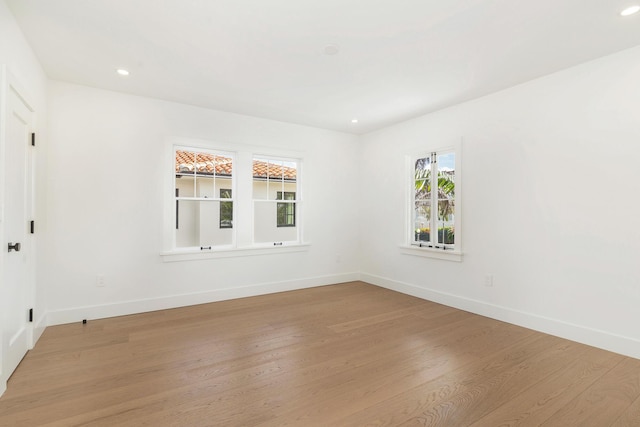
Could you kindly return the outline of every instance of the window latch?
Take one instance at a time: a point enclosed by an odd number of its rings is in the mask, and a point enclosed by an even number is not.
[[[200,249],[202,250],[206,250],[204,249],[208,250],[211,250],[212,247],[211,246],[205,247],[201,246]]]

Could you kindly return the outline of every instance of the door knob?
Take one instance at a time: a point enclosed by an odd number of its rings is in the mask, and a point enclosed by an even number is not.
[[[15,250],[17,252],[19,252],[21,248],[21,244],[19,243],[9,243],[8,246],[8,252],[10,252],[13,250]]]

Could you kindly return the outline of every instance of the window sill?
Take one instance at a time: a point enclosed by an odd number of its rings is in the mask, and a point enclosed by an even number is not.
[[[249,256],[268,255],[309,251],[310,243],[294,243],[280,246],[257,246],[238,248],[218,248],[204,251],[191,249],[162,252],[161,255],[163,262],[173,262],[197,260],[225,258]]]
[[[418,256],[422,257],[445,260],[449,261],[458,262],[462,262],[463,258],[463,253],[455,250],[446,251],[441,249],[435,249],[431,248],[421,247],[410,245],[404,245],[400,247],[400,252],[406,255]]]

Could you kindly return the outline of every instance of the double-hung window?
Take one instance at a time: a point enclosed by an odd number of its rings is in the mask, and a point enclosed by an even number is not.
[[[299,230],[297,218],[300,204],[299,195],[299,162],[295,159],[271,158],[260,156],[253,156],[253,168],[254,243],[279,245],[288,242],[299,241]]]
[[[302,242],[303,228],[301,170],[302,158],[294,157],[298,152],[280,151],[270,154],[256,154],[257,147],[243,146],[234,146],[231,151],[212,147],[202,141],[192,141],[181,138],[180,143],[173,142],[167,150],[167,168],[164,247],[163,257],[164,261],[180,261],[262,254],[304,251],[308,245]]]
[[[408,237],[410,244],[417,247],[445,251],[460,251],[460,208],[459,197],[460,183],[458,169],[460,162],[456,148],[428,152],[413,158],[411,162],[410,199],[410,215]]]
[[[209,249],[220,246],[230,246],[234,244],[233,223],[233,200],[232,196],[234,159],[232,154],[200,149],[196,150],[180,147],[176,147],[174,151],[175,165],[175,248],[190,248]]]

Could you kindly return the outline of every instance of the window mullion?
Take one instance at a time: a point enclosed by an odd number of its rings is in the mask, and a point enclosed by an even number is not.
[[[437,153],[433,152],[431,155],[430,169],[431,187],[431,204],[430,227],[430,242],[433,247],[437,246],[438,242],[438,186],[437,169],[438,171],[437,162]]]
[[[196,197],[198,193],[197,192],[197,182],[198,178],[197,167],[197,154],[193,153],[193,165],[192,163],[193,169],[193,190],[192,197]]]

